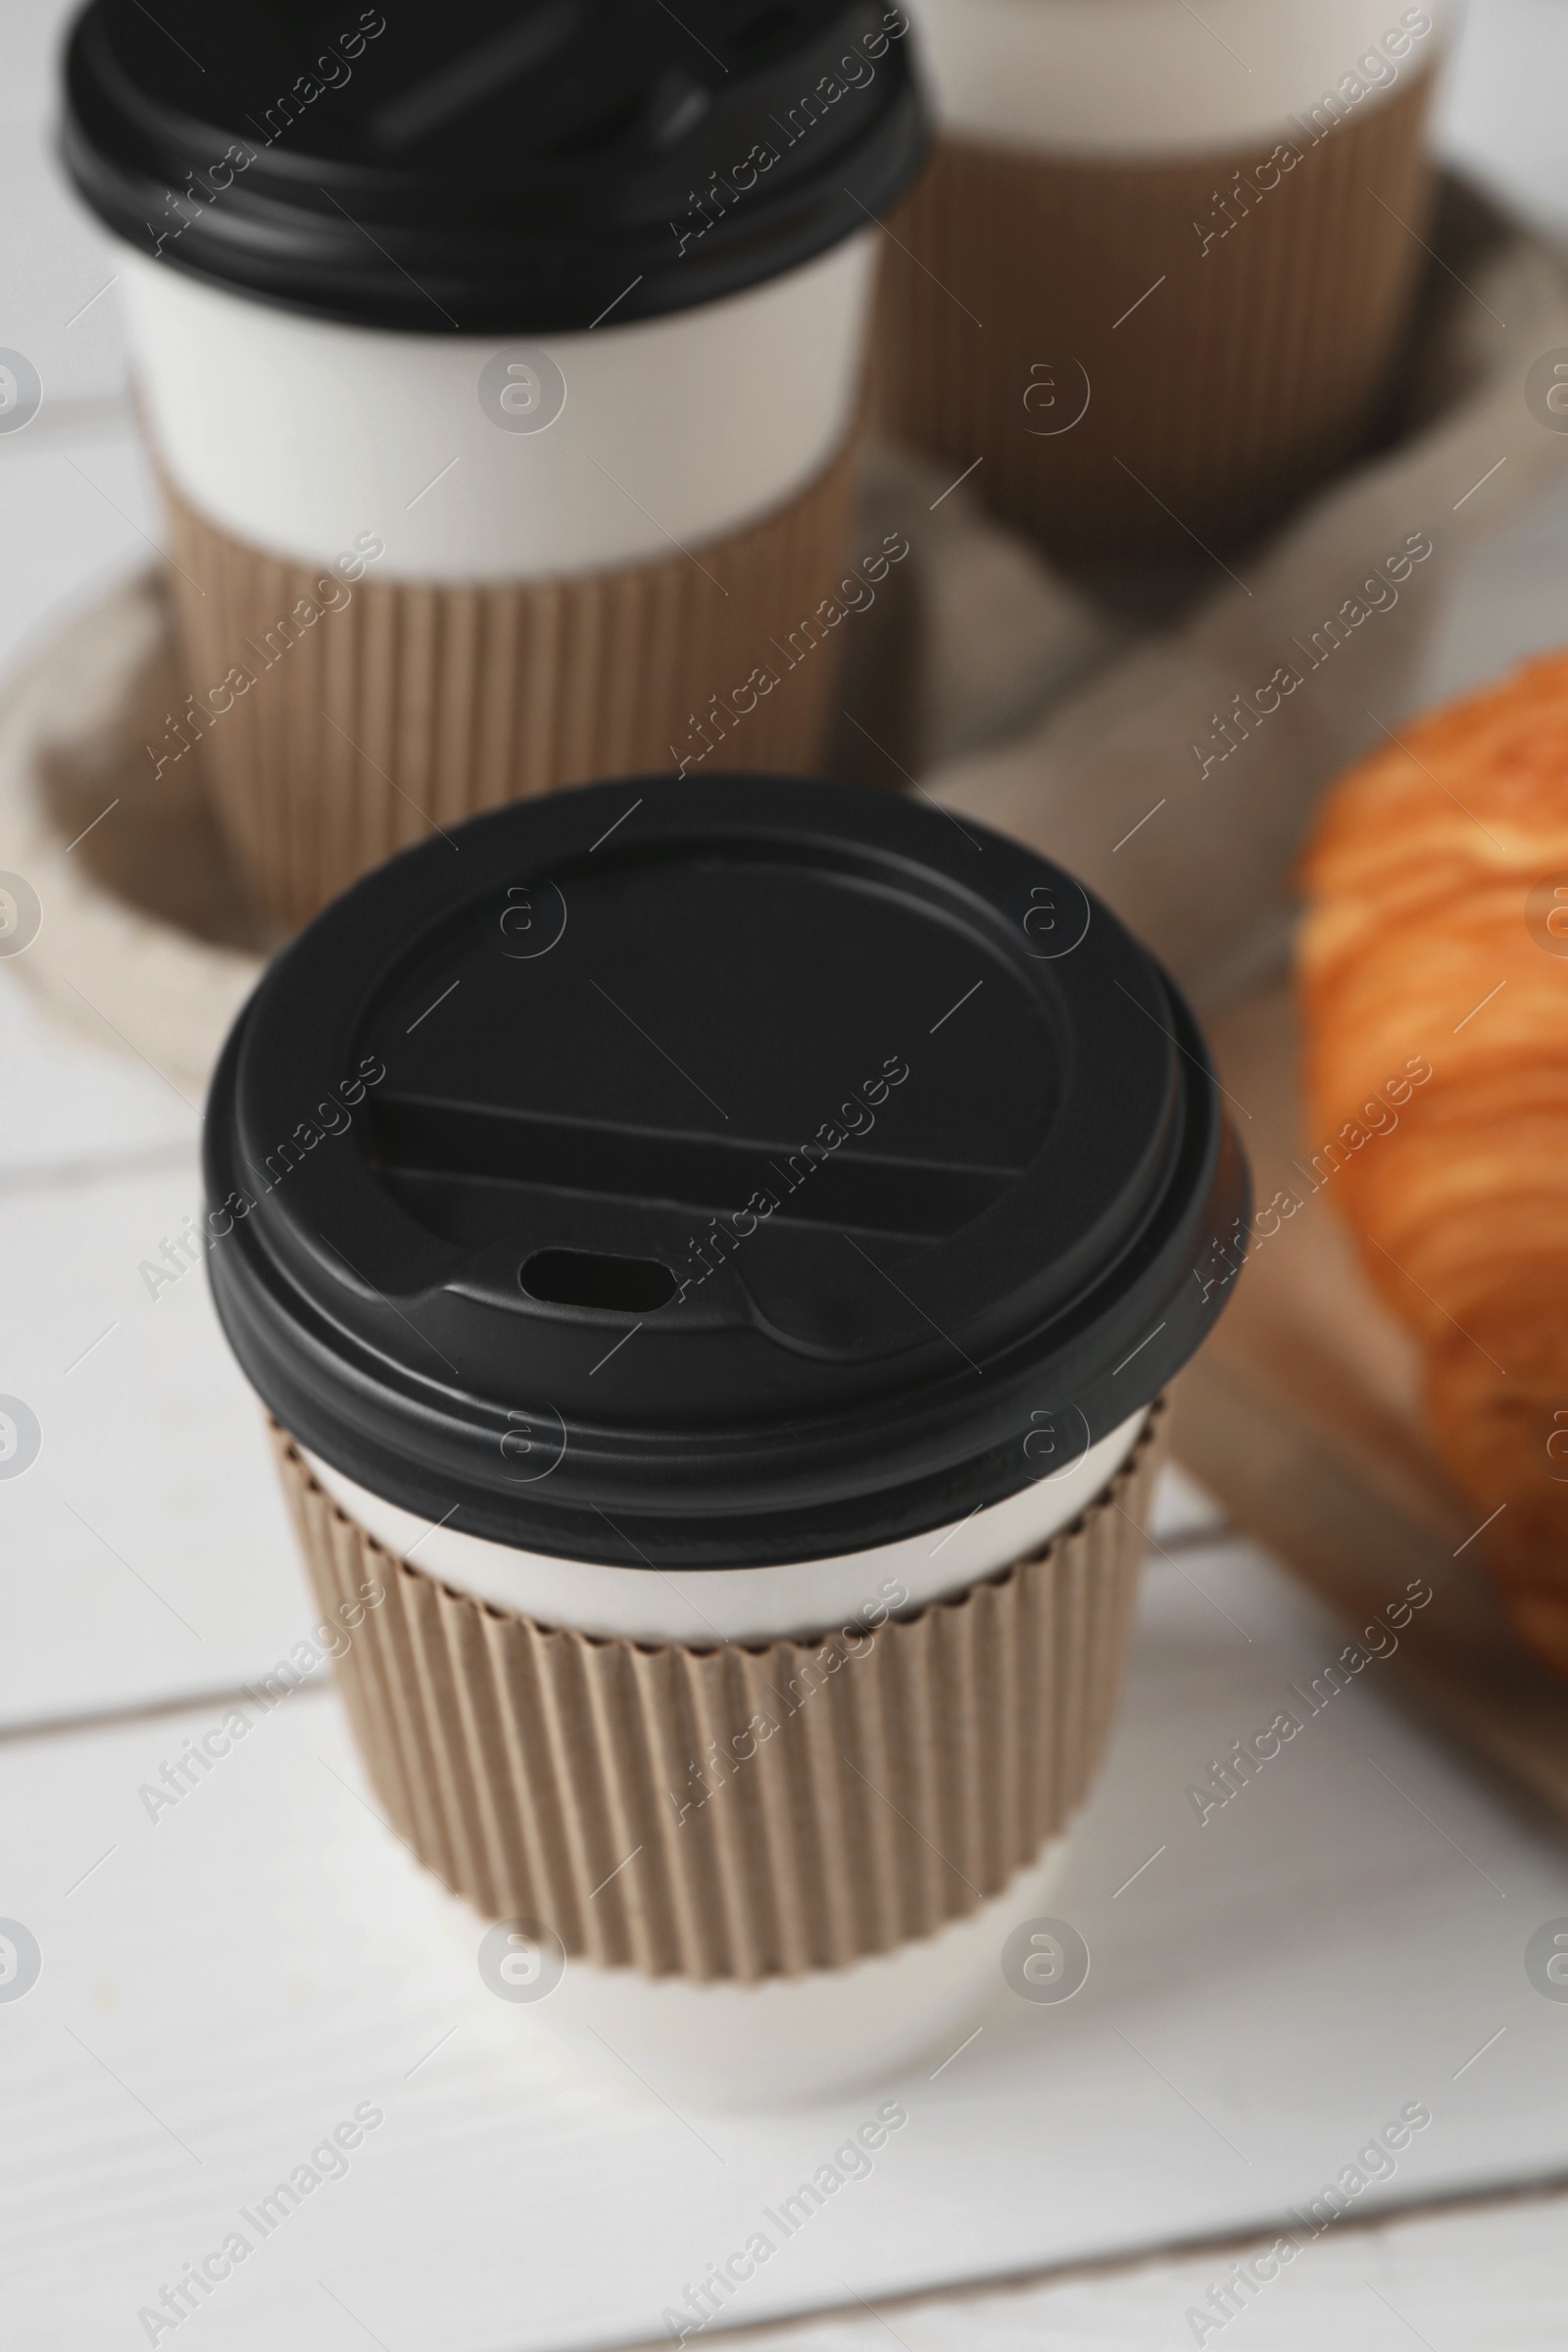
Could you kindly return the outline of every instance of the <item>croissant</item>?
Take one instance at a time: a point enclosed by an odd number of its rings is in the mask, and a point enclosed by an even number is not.
[[[1568,1679],[1568,653],[1530,662],[1508,678],[1413,723],[1347,774],[1328,796],[1301,869],[1306,905],[1297,950],[1310,1117],[1339,1209],[1354,1232],[1369,1280],[1422,1348],[1424,1416],[1448,1479],[1476,1510],[1478,1548],[1522,1636],[1556,1672]]]

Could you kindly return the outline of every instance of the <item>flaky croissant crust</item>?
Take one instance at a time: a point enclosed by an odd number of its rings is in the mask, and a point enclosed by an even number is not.
[[[1330,792],[1301,870],[1306,902],[1298,957],[1310,1134],[1341,1152],[1331,1197],[1356,1235],[1370,1281],[1424,1349],[1426,1416],[1446,1473],[1483,1517],[1496,1512],[1482,1549],[1522,1633],[1556,1670],[1568,1677],[1568,655],[1533,661],[1507,679],[1400,729]]]

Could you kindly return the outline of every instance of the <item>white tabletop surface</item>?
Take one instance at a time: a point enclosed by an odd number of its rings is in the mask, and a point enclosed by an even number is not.
[[[34,1474],[0,1491],[0,1914],[35,1919],[58,1963],[26,2003],[0,2009],[0,2191],[8,2207],[0,2340],[24,2352],[89,2352],[144,2341],[136,2302],[208,2246],[207,2221],[358,2096],[389,2086],[387,2136],[271,2268],[190,2324],[191,2344],[501,2352],[655,2339],[662,2294],[722,2254],[753,2201],[815,2151],[810,2123],[715,2127],[723,2174],[649,2100],[578,2086],[536,2045],[510,2045],[358,1794],[357,1770],[329,1694],[302,1692],[271,1745],[194,1816],[150,1827],[134,1804],[139,1779],[222,1698],[285,1654],[308,1611],[250,1406],[220,1346],[199,1273],[151,1302],[135,1269],[197,1202],[193,1108],[116,1045],[62,1038],[13,985],[0,986],[1,1389],[26,1392],[52,1434]],[[1142,2348],[1216,2340],[1246,2352],[1557,2349],[1567,2340],[1568,2007],[1541,2000],[1521,1968],[1527,1934],[1568,1905],[1568,1847],[1371,1687],[1285,1779],[1200,1832],[1184,1812],[1184,1785],[1333,1634],[1190,1486],[1162,1492],[1130,1704],[1063,1891],[1097,1949],[1097,1978],[1070,2011],[990,2016],[988,2038],[911,2093],[908,2143],[766,2295],[731,2315],[757,2352],[1038,2346]],[[127,419],[107,251],[62,194],[47,149],[58,0],[0,0],[0,341],[35,360],[47,403],[25,434],[0,439],[0,673],[107,580],[143,563],[158,522]],[[1474,0],[1445,117],[1449,151],[1541,221],[1568,227],[1568,12],[1559,0]],[[1568,640],[1568,501],[1494,541],[1456,584],[1422,692],[1469,684],[1526,649]],[[1243,2253],[1408,2097],[1436,2118],[1400,2169],[1219,2331],[1192,2319]]]

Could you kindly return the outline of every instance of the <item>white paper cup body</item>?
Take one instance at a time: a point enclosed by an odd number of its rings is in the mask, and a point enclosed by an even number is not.
[[[178,490],[212,521],[259,549],[309,564],[331,564],[379,539],[376,576],[436,581],[528,580],[640,564],[746,525],[802,492],[844,443],[857,410],[875,250],[870,226],[805,266],[721,301],[624,325],[610,317],[589,332],[513,338],[393,332],[329,322],[230,292],[122,245],[115,252],[137,386],[156,454]]]
[[[1454,0],[1430,0],[1411,8],[1401,0],[1206,0],[1200,14],[1174,0],[908,0],[920,36],[939,124],[956,135],[1068,155],[1152,159],[1220,151],[1284,130],[1291,119],[1335,93],[1353,107],[1375,102],[1435,61],[1458,11]],[[1348,75],[1361,85],[1365,99],[1351,97]]]
[[[671,2102],[719,2111],[778,2111],[831,2101],[892,2079],[926,2060],[925,2072],[953,2054],[1003,1991],[1002,1951],[1013,1928],[1048,1915],[1071,1840],[1058,1836],[998,1894],[966,1918],[949,1922],[934,1935],[834,1970],[754,1984],[696,1983],[570,1959],[546,1998],[514,2008],[524,2031],[546,2032],[578,2070],[613,2093],[638,2097],[636,2077]],[[476,1967],[480,1941],[492,1929],[465,1901],[440,1891],[443,1924],[466,1966]]]
[[[604,1638],[694,1645],[820,1638],[852,1623],[874,1625],[958,1591],[1037,1551],[1102,1492],[1132,1451],[1148,1416],[1143,1408],[1092,1446],[1066,1433],[1061,1442],[1065,1467],[956,1525],[849,1555],[767,1567],[655,1571],[558,1559],[437,1527],[367,1491],[307,1450],[308,1465],[324,1490],[390,1553],[411,1558],[434,1580],[533,1620]]]
[[[840,1968],[755,1984],[698,1983],[570,1958],[547,1997],[516,2012],[568,2041],[597,2074],[631,2066],[665,2094],[720,2107],[778,2107],[811,2102],[895,2073],[948,2035],[958,2040],[1000,1984],[1000,1951],[1011,1927],[1040,1913],[1068,1844],[1061,1836],[978,1910],[930,1936]],[[433,1527],[361,1488],[310,1453],[305,1458],[321,1487],[377,1541],[441,1583],[541,1621],[607,1637],[698,1644],[811,1638],[920,1607],[1036,1551],[1101,1494],[1133,1450],[1149,1415],[1142,1409],[1057,1473],[950,1528],[840,1558],[759,1568],[657,1572],[553,1559]],[[443,1906],[460,1943],[471,1958],[482,1931],[470,1909],[454,1898]]]

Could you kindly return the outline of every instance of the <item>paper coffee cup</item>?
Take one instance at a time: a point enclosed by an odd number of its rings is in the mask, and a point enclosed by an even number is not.
[[[392,1824],[466,1901],[467,1946],[493,1989],[511,1997],[494,1956],[508,1943],[548,2027],[594,2030],[624,2062],[712,2105],[800,2103],[879,2077],[961,2022],[995,1985],[1008,1932],[1043,1913],[1111,1722],[1154,1477],[1164,1452],[1163,1411],[1139,1410],[1056,1486],[1050,1479],[966,1522],[849,1559],[629,1580],[617,1569],[540,1557],[423,1524],[281,1440],[278,1464],[319,1605],[337,1619],[368,1592],[386,1593],[342,1671],[359,1737]],[[487,1683],[466,1677],[461,1726],[430,1711],[413,1737],[399,1712],[445,1688],[478,1626],[502,1676],[537,1690],[540,1719],[561,1727],[553,1785],[560,1808],[573,1803],[580,1853],[513,1880],[488,1876],[489,1825],[500,1808],[524,1816],[550,1767],[497,1771]],[[732,1913],[791,1914],[795,1969],[694,1975],[723,1954],[762,1959],[733,1939]],[[612,1910],[605,1882],[616,1867],[668,1880],[671,1922]],[[892,1946],[856,1917],[856,1886],[893,1883],[907,1878]],[[866,1802],[866,1774],[885,1765],[891,1736],[929,1758],[875,1805]],[[958,1798],[936,1784],[998,1736],[1017,1752],[1012,1772],[977,1771]],[[414,1750],[446,1757],[434,1808],[412,1788],[407,1766]],[[818,1817],[792,1855],[743,1852],[748,1837],[778,1842],[801,1814]],[[1010,1723],[993,1721],[994,1686],[1007,1670],[1019,1694]],[[1026,1710],[1049,1717],[1052,1753],[1028,1756]],[[597,1774],[576,1777],[585,1715],[594,1722]],[[537,1588],[547,1609],[514,1609],[494,1595]],[[562,1967],[570,1926],[587,1947]],[[953,1837],[965,1808],[976,1816],[966,1843]],[[862,1598],[833,1610],[825,1585]],[[493,1934],[498,1911],[514,1937]]]
[[[1224,0],[1200,12],[1162,0],[910,0],[929,62],[940,143],[886,254],[880,330],[882,383],[891,428],[962,472],[996,512],[1028,527],[1064,561],[1090,567],[1131,558],[1179,559],[1257,533],[1357,449],[1371,427],[1411,309],[1435,183],[1425,141],[1435,77],[1453,13],[1446,0]]]
[[[702,761],[711,709],[760,672],[755,724],[737,734],[730,764],[811,764],[831,701],[836,646],[819,618],[849,557],[844,533],[878,212],[908,181],[922,147],[902,12],[861,4],[703,49],[672,18],[636,10],[607,58],[601,21],[571,7],[485,37],[473,8],[393,23],[373,10],[320,55],[282,15],[253,10],[216,33],[188,1],[157,26],[129,0],[93,0],[70,44],[66,154],[79,189],[112,229],[139,397],[171,514],[172,575],[193,688],[152,760],[198,757],[245,870],[273,911],[296,922],[392,850],[498,802],[602,772]]]
[[[1248,1188],[1198,1032],[1158,967],[1071,879],[997,835],[960,835],[935,811],[853,787],[733,775],[599,785],[499,810],[367,876],[275,960],[227,1043],[208,1111],[209,1266],[224,1330],[275,1423],[284,1484],[323,1608],[359,1600],[364,1620],[336,1669],[372,1783],[393,1829],[471,1910],[484,1981],[709,2098],[803,2095],[898,2062],[997,1978],[1006,1933],[1029,1916],[1092,1779],[1112,1716],[1163,1419],[1154,1402],[1218,1312],[1239,1264]]]

